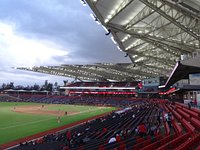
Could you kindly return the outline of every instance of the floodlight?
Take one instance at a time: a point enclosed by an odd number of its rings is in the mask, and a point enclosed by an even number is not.
[[[109,35],[111,32],[111,30],[109,28],[108,31],[105,35]]]
[[[128,57],[128,53],[125,53],[127,54],[123,57]]]
[[[84,5],[82,6],[86,6],[86,4],[85,0],[80,0],[80,2]]]

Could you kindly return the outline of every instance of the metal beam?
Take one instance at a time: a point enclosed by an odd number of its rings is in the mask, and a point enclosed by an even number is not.
[[[141,71],[143,70],[135,70],[133,71],[138,71],[136,72],[132,72],[133,70],[131,71],[130,69],[124,68],[127,66],[122,67],[124,66],[117,66],[113,65],[112,67],[110,64],[109,68],[114,69],[112,71],[116,70],[117,71],[121,70],[119,71],[124,72],[132,74],[132,75],[135,74],[143,75],[148,76],[152,76],[154,75],[146,72]],[[102,65],[99,67],[106,68],[109,66]]]
[[[170,53],[161,47],[159,46],[154,46],[153,44],[149,43],[147,43],[149,44],[145,46],[145,47],[137,49],[137,45],[126,51],[127,53],[131,53],[132,51],[135,52],[135,51],[149,54],[150,52],[153,56],[154,54],[155,56],[154,51],[156,54],[157,55],[161,54],[165,55],[165,58],[173,59],[171,58],[175,57],[179,57],[174,55],[176,54],[172,53]]]
[[[174,24],[178,27],[180,28],[192,36],[198,40],[199,38],[199,36],[192,32],[191,29],[190,29],[187,27],[186,27],[180,23],[174,18],[167,14],[167,12],[163,11],[160,7],[159,9],[158,2],[160,2],[160,6],[163,5],[163,2],[159,0],[160,1],[156,0],[157,1],[155,4],[155,0],[139,0],[149,7],[155,11],[168,20]]]
[[[121,32],[132,35],[134,37],[140,39],[149,43],[151,43],[157,46],[158,45],[162,47],[167,47],[173,50],[183,52],[181,51],[185,51],[187,53],[191,53],[191,51],[187,49],[183,49],[172,45],[168,45],[170,44],[163,42],[165,41],[161,41],[154,39],[154,37],[153,36],[141,34],[128,31],[126,31],[126,30],[122,28],[122,26],[111,24],[110,23],[106,25],[108,26],[108,27],[117,32]],[[168,51],[169,53],[171,52],[169,51]],[[176,55],[175,52],[174,55]]]
[[[144,7],[140,12],[137,12],[139,13],[135,16],[134,17],[130,22],[125,25],[125,28],[128,29],[132,27],[133,26],[146,18],[155,12],[155,11],[150,8],[148,6]]]
[[[106,23],[110,22],[121,12],[135,0],[123,0],[119,5],[117,8],[117,9],[111,11],[115,12],[109,15],[111,15],[110,19],[108,18],[107,17]]]
[[[142,53],[134,51],[132,51],[128,53],[136,55],[143,57],[149,58],[157,61],[161,63],[162,64],[168,65],[169,64],[174,64],[174,62],[169,61],[171,60],[166,60],[165,58],[161,58],[150,55],[146,53]]]

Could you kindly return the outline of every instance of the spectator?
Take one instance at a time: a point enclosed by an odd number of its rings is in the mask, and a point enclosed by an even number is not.
[[[71,139],[71,132],[68,130],[66,134],[67,140],[70,141]]]
[[[188,106],[188,107],[191,111],[191,103],[189,101]]]
[[[116,134],[116,141],[119,142],[121,141],[121,138],[119,134]]]
[[[161,123],[160,114],[158,115],[157,116],[157,121],[160,125]]]
[[[83,143],[87,143],[91,140],[90,139],[87,135],[85,136],[87,137],[83,138]]]
[[[197,107],[197,99],[195,97],[194,102],[194,107]]]
[[[190,104],[192,105],[190,106],[194,106],[194,104],[192,100],[191,100]]]
[[[105,126],[102,131],[104,132],[102,133],[106,133],[107,132],[107,128]]]
[[[116,138],[115,137],[111,137],[109,141],[107,142],[110,143],[116,142]]]
[[[135,114],[132,115],[133,119],[135,118]]]
[[[150,128],[150,135],[153,136],[154,136],[157,129],[157,124],[155,122]]]
[[[71,148],[75,147],[76,144],[74,140],[72,138],[70,141],[70,146]]]
[[[170,113],[166,113],[164,117],[165,117],[165,119],[167,122],[170,128],[172,127],[171,122],[171,114]]]
[[[175,102],[173,98],[172,103],[172,105],[175,105]]]
[[[138,126],[138,130],[139,136],[143,137],[146,136],[147,129],[144,123],[142,123]]]
[[[162,115],[163,109],[164,108],[160,108],[159,110],[159,114],[160,112]]]

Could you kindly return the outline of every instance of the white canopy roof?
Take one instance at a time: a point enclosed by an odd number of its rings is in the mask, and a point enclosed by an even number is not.
[[[119,49],[127,54],[135,65],[136,68],[145,68],[148,72],[148,70],[152,70],[160,75],[169,75],[173,67],[182,54],[190,54],[193,52],[200,50],[199,40],[200,41],[200,0],[85,0],[94,13],[95,18],[96,16],[96,21],[100,22],[108,31],[107,35],[111,33],[115,42]]]

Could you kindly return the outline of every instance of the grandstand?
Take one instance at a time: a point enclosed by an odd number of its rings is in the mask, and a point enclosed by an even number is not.
[[[199,140],[200,118],[199,120],[200,110],[193,108],[189,108],[185,105],[178,103],[172,103],[166,100],[154,99],[141,99],[137,98],[133,99],[119,98],[117,99],[110,97],[99,98],[95,96],[93,97],[77,97],[33,95],[30,97],[23,95],[14,99],[14,94],[12,99],[5,95],[1,99],[1,101],[22,102],[30,102],[58,104],[70,104],[93,105],[116,106],[121,109],[118,110],[93,120],[70,128],[63,129],[62,131],[55,134],[48,134],[43,137],[36,138],[28,141],[21,142],[19,146],[12,149],[73,149],[71,150],[80,149],[121,149],[119,150],[128,149],[186,149],[190,146],[190,149],[196,149],[200,143]],[[144,135],[140,135],[140,127],[143,122],[147,126]],[[170,114],[171,118],[170,122],[165,119],[166,114]],[[113,137],[115,140],[111,143]]]
[[[191,85],[190,75],[200,73],[199,59],[200,19],[200,2],[197,0],[91,0],[81,0],[82,3],[89,6],[93,12],[94,19],[106,29],[106,37],[111,36],[117,47],[129,57],[132,63],[101,63],[82,65],[71,65],[51,66],[19,67],[17,69],[68,77],[74,78],[78,82],[68,83],[60,88],[59,94],[53,95],[49,92],[45,93],[21,91],[17,90],[4,90],[0,96],[1,103],[23,103],[28,104],[35,103],[39,105],[62,105],[63,107],[68,105],[73,109],[79,106],[88,106],[86,112],[91,109],[89,106],[97,106],[96,110],[108,109],[112,109],[103,113],[79,120],[67,125],[65,124],[59,128],[51,128],[41,134],[37,134],[28,138],[22,138],[13,142],[3,143],[1,148],[20,149],[40,149],[73,150],[81,149],[88,150],[125,150],[129,149],[140,150],[147,150],[151,149],[164,150],[169,150],[173,149],[180,150],[200,150],[200,114],[199,103],[200,85]],[[186,81],[183,86],[181,83],[182,80]]]

